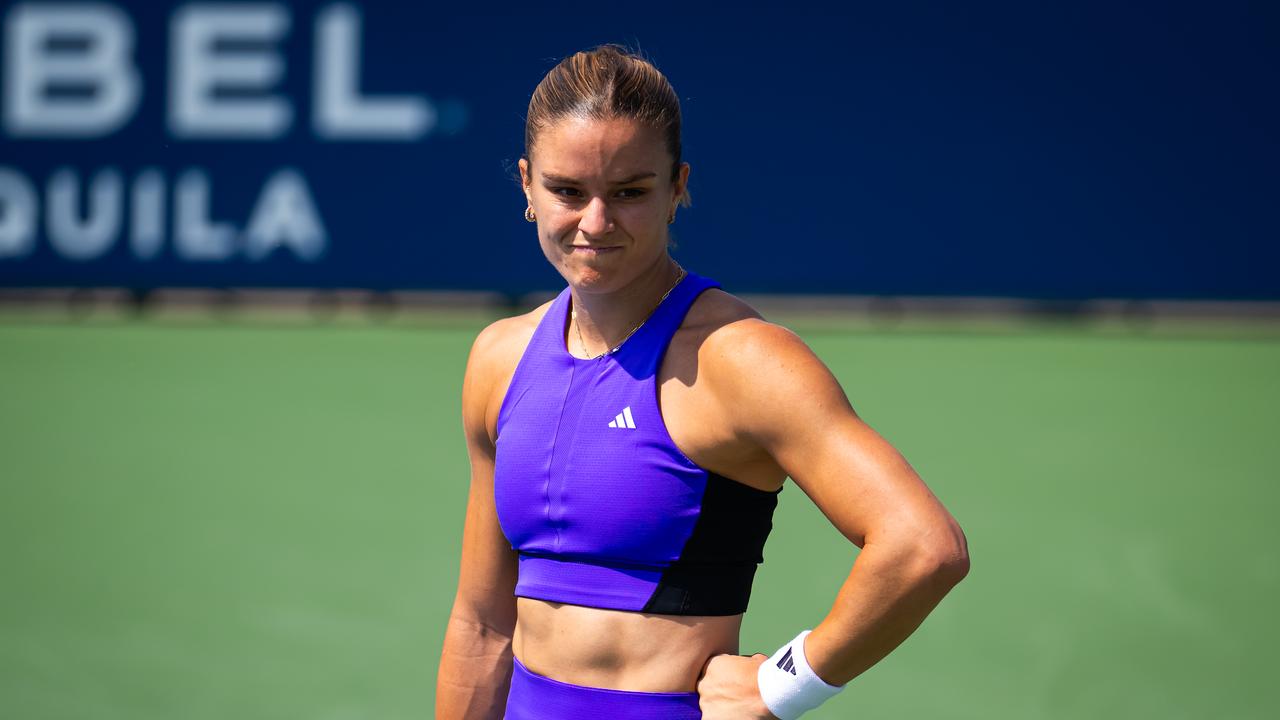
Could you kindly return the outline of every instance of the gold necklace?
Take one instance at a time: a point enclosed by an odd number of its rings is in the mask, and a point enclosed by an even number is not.
[[[599,354],[586,358],[592,360],[599,359],[615,352],[636,332],[642,327],[680,283],[687,274],[684,268],[677,264],[679,273],[674,283],[661,297],[653,309],[614,346]],[[576,308],[571,308],[571,318],[583,352],[587,351],[577,318]]]

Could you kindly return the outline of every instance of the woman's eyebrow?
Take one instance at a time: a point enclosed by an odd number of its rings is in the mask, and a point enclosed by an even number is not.
[[[541,173],[543,179],[549,182],[565,184],[581,184],[579,180],[569,177],[551,173]],[[652,172],[642,172],[620,180],[614,181],[610,184],[619,185],[627,184],[641,180],[656,177],[658,173]]]

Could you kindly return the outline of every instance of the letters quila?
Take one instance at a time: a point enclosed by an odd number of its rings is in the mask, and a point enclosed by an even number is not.
[[[57,168],[45,178],[43,204],[34,181],[21,169],[0,164],[0,259],[18,260],[34,251],[41,219],[49,244],[62,258],[83,262],[101,257],[123,240],[140,261],[157,257],[170,236],[175,257],[189,261],[259,260],[283,247],[302,260],[316,260],[324,253],[329,237],[303,173],[287,166],[268,172],[243,228],[210,217],[212,178],[203,168],[101,168],[84,176],[75,168]],[[143,94],[142,75],[135,58],[135,27],[122,8],[106,3],[26,3],[12,5],[3,18],[4,50],[0,116],[5,142],[28,140],[61,145],[109,137],[136,117]],[[181,6],[169,17],[164,89],[165,128],[170,142],[268,142],[280,138],[305,121],[278,88],[286,67],[281,45],[295,28],[289,7],[278,3],[242,4],[198,3]],[[368,96],[360,92],[361,16],[357,6],[335,3],[316,12],[311,29],[310,130],[319,142],[366,141],[415,142],[435,127],[436,110],[426,98],[414,95]]]

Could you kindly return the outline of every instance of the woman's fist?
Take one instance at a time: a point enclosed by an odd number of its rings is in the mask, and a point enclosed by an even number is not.
[[[757,675],[759,666],[768,658],[764,654],[745,656],[723,654],[711,657],[704,667],[697,684],[703,720],[776,720],[762,700],[758,688]]]

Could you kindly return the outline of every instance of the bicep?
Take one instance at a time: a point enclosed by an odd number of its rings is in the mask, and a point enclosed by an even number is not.
[[[945,510],[903,456],[875,431],[851,412],[811,411],[804,421],[819,423],[824,431],[820,433],[779,433],[768,449],[792,478],[843,534],[861,547],[870,537],[896,530],[917,531],[926,525],[944,519]]]
[[[507,541],[498,522],[493,490],[493,461],[491,456],[473,451],[471,477],[464,528],[455,614],[463,613],[470,619],[499,628],[513,628],[515,619],[515,590],[517,567],[516,554]]]
[[[939,522],[950,522],[950,516],[903,456],[855,413],[841,387],[830,371],[797,336],[772,325],[748,339],[736,355],[736,367],[726,368],[734,379],[729,385],[730,401],[739,407],[729,415],[739,419],[739,431],[772,457],[844,535],[860,546],[877,535],[893,532],[918,533]]]
[[[491,332],[485,331],[477,341],[468,363],[462,396],[462,420],[471,470],[463,535],[458,587],[454,610],[455,616],[501,628],[513,628],[515,615],[516,556],[503,534],[498,521],[494,492],[495,444],[491,417],[496,379],[503,369],[494,360],[496,353]]]

